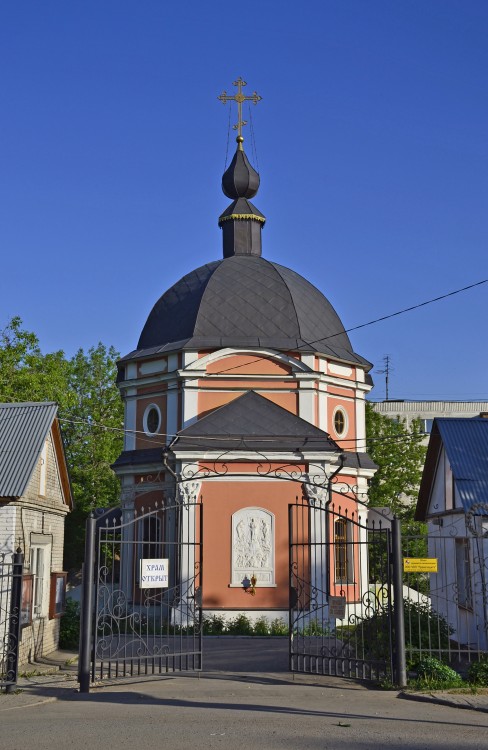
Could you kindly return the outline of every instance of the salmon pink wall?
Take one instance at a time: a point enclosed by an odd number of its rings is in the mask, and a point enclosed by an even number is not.
[[[328,401],[328,432],[335,441],[343,448],[347,450],[355,450],[355,445],[354,441],[356,437],[356,422],[355,405],[353,401],[347,401],[342,399],[329,396]],[[346,412],[348,424],[346,433],[340,438],[336,435],[334,427],[334,412],[336,407],[340,407]]]
[[[204,564],[203,591],[203,607],[207,609],[229,608],[234,609],[284,609],[288,607],[289,581],[288,504],[294,502],[297,492],[297,485],[281,481],[233,481],[220,481],[218,482],[203,482],[201,492],[203,504]],[[240,588],[230,588],[231,574],[231,526],[233,513],[245,507],[260,507],[275,514],[275,588],[256,588],[256,595],[252,597]]]
[[[240,354],[242,355],[231,355],[210,363],[207,367],[207,372],[210,374],[222,373],[235,375],[242,374],[272,374],[276,375],[283,374],[288,374],[292,371],[290,367],[271,359],[254,355]]]
[[[147,406],[152,403],[156,404],[159,408],[161,412],[161,425],[159,431],[161,433],[166,433],[167,416],[166,413],[166,395],[162,396],[161,395],[138,399],[136,410],[136,449],[140,449],[149,448],[164,443],[165,437],[160,435],[151,436],[144,434],[143,423],[144,412]]]

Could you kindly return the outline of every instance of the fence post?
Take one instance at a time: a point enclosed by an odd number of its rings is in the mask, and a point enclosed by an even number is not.
[[[405,630],[403,596],[402,555],[401,536],[401,524],[398,518],[392,519],[392,541],[393,597],[394,619],[394,654],[395,684],[400,687],[405,687],[407,683],[405,647]]]
[[[6,677],[9,683],[6,687],[6,693],[11,693],[16,685],[18,678],[18,670],[20,639],[21,617],[22,584],[23,568],[23,554],[19,547],[13,556],[12,579],[12,584],[10,602],[10,612],[8,642],[7,669]]]
[[[91,657],[93,610],[93,582],[94,572],[95,550],[96,520],[93,513],[90,513],[86,523],[85,556],[83,571],[82,608],[80,637],[79,660],[80,664],[79,669],[79,673],[80,693],[89,693],[90,685]]]

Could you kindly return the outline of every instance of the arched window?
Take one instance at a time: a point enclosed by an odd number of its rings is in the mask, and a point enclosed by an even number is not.
[[[335,581],[338,583],[353,583],[353,555],[352,532],[351,522],[344,518],[335,519],[334,526],[334,549],[335,571]]]

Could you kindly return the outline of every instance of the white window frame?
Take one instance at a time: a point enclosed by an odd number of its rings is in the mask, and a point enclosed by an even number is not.
[[[463,609],[472,610],[473,606],[472,595],[472,582],[471,578],[472,572],[470,556],[470,548],[469,539],[465,537],[455,538],[455,556],[456,578],[458,597],[458,607]]]
[[[49,595],[50,573],[50,554],[51,548],[50,543],[35,543],[31,545],[30,554],[30,571],[33,577],[32,613],[33,619],[43,617],[47,615]]]
[[[347,412],[342,406],[336,406],[333,412],[332,419],[332,428],[335,435],[339,438],[343,438],[347,435],[349,428],[349,420]],[[342,414],[344,421],[344,428],[341,433],[336,430],[335,421],[336,416],[339,412]]]
[[[143,427],[145,434],[149,437],[153,437],[157,435],[160,431],[162,422],[162,418],[161,411],[158,405],[154,403],[150,403],[145,409],[143,417]],[[156,410],[158,414],[158,425],[157,429],[153,432],[149,431],[148,426],[148,418],[149,414],[152,409]]]

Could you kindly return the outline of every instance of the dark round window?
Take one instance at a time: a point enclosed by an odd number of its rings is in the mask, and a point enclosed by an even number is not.
[[[147,432],[153,434],[157,432],[159,428],[160,424],[160,418],[158,410],[154,407],[151,407],[147,414],[146,420]]]
[[[346,417],[344,412],[339,408],[334,415],[334,427],[335,431],[339,436],[343,435],[346,429]]]

